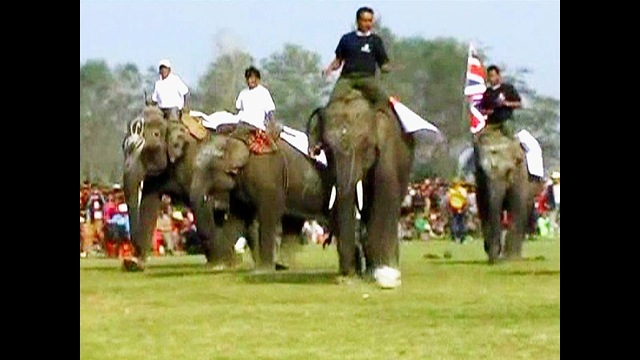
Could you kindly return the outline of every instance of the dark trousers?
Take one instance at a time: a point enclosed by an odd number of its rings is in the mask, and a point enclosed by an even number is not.
[[[451,218],[450,222],[450,226],[451,234],[454,240],[460,240],[462,243],[462,240],[466,234],[465,223],[465,213],[455,213]]]
[[[329,100],[330,102],[336,98],[342,98],[353,89],[361,90],[365,95],[372,103],[377,104],[388,102],[389,97],[382,88],[379,80],[373,76],[368,76],[350,75],[348,76],[341,76],[336,83]]]
[[[171,107],[173,108],[161,108],[159,109],[163,112],[164,118],[164,119],[168,120],[181,121],[182,117],[182,110],[181,110],[176,107]]]

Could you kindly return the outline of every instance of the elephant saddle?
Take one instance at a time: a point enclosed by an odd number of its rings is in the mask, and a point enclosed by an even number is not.
[[[188,130],[190,134],[198,140],[202,140],[209,135],[209,130],[203,126],[201,122],[196,119],[192,117],[185,111],[182,116],[181,122],[183,123]]]

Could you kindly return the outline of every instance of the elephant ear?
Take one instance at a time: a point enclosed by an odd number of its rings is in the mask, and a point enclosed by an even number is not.
[[[227,137],[223,143],[221,149],[224,154],[223,160],[232,168],[237,169],[241,168],[245,166],[248,160],[251,153],[247,144],[240,140],[231,137]]]
[[[186,150],[186,147],[189,141],[188,137],[190,136],[188,130],[182,126],[177,124],[172,124],[167,134],[167,151],[171,162],[174,163],[179,159],[183,157]]]

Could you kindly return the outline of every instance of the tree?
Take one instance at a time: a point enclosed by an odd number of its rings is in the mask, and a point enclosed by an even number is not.
[[[269,89],[276,105],[276,118],[282,121],[288,126],[304,131],[306,124],[306,118],[314,108],[321,106],[323,97],[329,91],[328,84],[322,77],[322,68],[320,55],[314,52],[308,51],[297,45],[285,44],[283,50],[272,54],[267,58],[261,61],[264,85]]]
[[[86,177],[101,181],[109,182],[120,181],[113,175],[121,173],[122,165],[122,154],[121,143],[126,131],[126,124],[140,112],[143,106],[142,97],[142,78],[136,66],[132,64],[117,65],[112,72],[104,60],[91,60],[80,66],[80,168],[81,178]]]
[[[253,63],[253,57],[249,54],[240,50],[235,50],[219,56],[209,67],[207,71],[198,83],[198,94],[193,101],[195,107],[207,113],[224,110],[230,111],[235,109],[235,101],[239,92],[245,85],[244,70]]]

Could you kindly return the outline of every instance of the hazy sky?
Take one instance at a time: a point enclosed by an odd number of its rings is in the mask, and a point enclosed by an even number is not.
[[[170,58],[176,73],[182,76],[189,86],[193,87],[217,54],[215,38],[223,38],[226,45],[234,44],[252,54],[255,59],[261,59],[281,49],[284,43],[298,44],[321,55],[324,68],[332,58],[341,35],[351,30],[355,21],[355,12],[359,6],[370,6],[394,34],[403,37],[417,35],[430,39],[438,37],[451,37],[489,47],[489,61],[514,67],[527,67],[533,71],[525,81],[540,94],[560,98],[560,0],[512,0],[384,1],[256,0],[215,1],[193,0],[80,0],[80,64],[89,59],[104,59],[111,65],[133,61],[142,70],[164,58]]]

